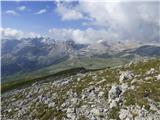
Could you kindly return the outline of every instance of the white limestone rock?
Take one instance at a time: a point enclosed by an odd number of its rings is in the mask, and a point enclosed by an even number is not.
[[[160,74],[156,76],[157,80],[160,80]]]
[[[98,95],[98,97],[103,97],[104,93],[103,91],[100,91]]]
[[[133,120],[133,115],[128,111],[130,110],[125,109],[121,109],[119,113],[119,118],[122,120]]]
[[[100,110],[96,108],[94,108],[91,110],[91,114],[92,113],[96,116],[100,116],[101,114]]]
[[[148,75],[150,75],[155,73],[157,71],[153,68],[150,69],[150,70],[145,73]]]
[[[128,80],[130,80],[134,78],[134,74],[130,71],[124,71],[126,72],[122,72],[120,76],[119,81],[122,82]]]
[[[48,106],[50,108],[54,108],[55,107],[55,103],[53,102],[51,103],[49,103]]]
[[[148,76],[150,77],[145,77],[144,80],[149,81],[147,80],[152,80],[154,78],[152,77]]]
[[[128,88],[128,84],[126,83],[122,83],[121,87],[122,91],[123,94]]]
[[[122,92],[122,90],[121,86],[117,85],[113,85],[111,89],[108,94],[109,102],[110,102],[116,98],[118,98]]]
[[[116,100],[112,100],[109,107],[111,108],[116,107],[117,107],[117,101]]]

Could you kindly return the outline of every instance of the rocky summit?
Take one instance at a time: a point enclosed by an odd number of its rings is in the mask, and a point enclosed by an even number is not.
[[[2,120],[67,120],[160,120],[160,59],[149,59],[151,60],[146,60],[135,62],[134,61],[129,64],[122,66],[94,71],[84,73],[80,73],[55,80],[44,81],[38,81],[30,85],[24,86],[18,89],[11,90],[2,94]]]

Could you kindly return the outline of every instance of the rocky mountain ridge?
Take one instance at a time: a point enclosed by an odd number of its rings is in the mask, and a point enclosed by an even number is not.
[[[2,94],[2,120],[11,119],[23,119],[52,120],[129,120],[160,120],[160,59],[151,59],[149,60],[145,60],[138,62],[131,62],[125,66],[121,66],[113,68],[108,68],[101,70],[84,73],[79,73],[75,75],[70,76],[58,79],[55,82],[54,78],[50,78],[41,82],[37,82],[29,86],[24,87],[20,89],[16,89],[6,93]]]

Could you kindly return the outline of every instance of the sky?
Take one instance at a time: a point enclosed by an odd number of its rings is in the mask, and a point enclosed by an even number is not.
[[[123,42],[127,41],[144,42],[149,43],[151,42],[160,43],[159,35],[160,31],[160,9],[159,11],[160,2],[156,1],[148,1],[125,2],[121,0],[112,1],[101,1],[95,0],[87,1],[83,0],[71,1],[59,1],[61,0],[53,1],[30,1],[26,2],[18,0],[19,1],[1,1],[1,9],[2,23],[1,30],[2,38],[15,38],[19,39],[25,37],[31,37],[44,36],[53,38],[56,40],[65,40],[72,39],[78,43],[92,43],[101,41],[116,42]]]

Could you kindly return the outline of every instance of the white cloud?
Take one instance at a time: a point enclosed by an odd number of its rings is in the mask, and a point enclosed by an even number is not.
[[[17,7],[18,10],[23,11],[27,9],[27,7],[23,5],[24,6],[21,6]]]
[[[59,5],[59,7],[57,7],[56,11],[62,18],[62,20],[75,20],[82,19],[84,17],[81,12],[76,11],[75,9],[70,9],[72,8],[69,9],[64,6]]]
[[[46,9],[42,9],[37,12],[34,14],[43,14],[47,12],[47,10]]]
[[[2,39],[14,39],[29,38],[40,37],[40,35],[32,32],[27,33],[20,30],[9,28],[0,28],[1,36]]]
[[[8,10],[7,9],[6,14],[14,15],[18,15],[18,13],[13,10]]]
[[[122,2],[118,1],[114,2],[97,2],[96,0],[92,0],[92,2],[88,2],[81,0],[78,4],[72,5],[71,2],[61,2],[63,3],[58,2],[57,5],[56,12],[61,16],[62,20],[75,20],[84,19],[84,23],[83,21],[82,24],[89,28],[85,29],[87,30],[73,29],[60,29],[54,28],[49,30],[48,36],[55,38],[53,39],[62,40],[73,39],[75,42],[80,43],[91,43],[104,40],[109,42],[126,41],[131,41],[148,42],[148,43],[156,41],[156,42],[160,43],[160,33],[159,35],[160,29],[160,23],[159,21],[160,13],[158,9],[160,2]],[[21,32],[19,31],[17,35],[15,30],[10,33],[4,33],[6,34],[10,34],[10,36],[18,36]],[[48,10],[44,9],[43,9],[34,14],[42,14],[46,12]],[[24,34],[20,35],[21,36]]]
[[[76,43],[80,43],[87,44],[93,43],[98,41],[101,40],[107,41],[111,43],[113,39],[116,39],[120,37],[117,34],[107,31],[103,29],[99,30],[96,30],[92,28],[89,28],[85,30],[75,29],[61,29],[53,28],[49,30],[49,32],[48,36],[54,38],[54,39],[63,41],[71,39],[75,41]]]
[[[78,2],[80,3],[74,5],[73,6],[71,2],[58,2],[57,8],[56,12],[58,10],[60,15],[61,15],[62,20],[73,20],[84,19],[88,18],[93,21],[85,21],[81,24],[90,27],[98,27],[99,29],[103,29],[108,33],[114,33],[119,37],[116,39],[129,40],[127,39],[132,39],[137,41],[141,41],[148,42],[156,41],[160,42],[160,36],[159,34],[160,24],[159,20],[160,14],[159,10],[160,2],[156,1],[152,2],[143,1],[139,2],[123,2],[120,0],[115,1],[117,2],[98,2],[98,0],[92,0],[92,2],[87,2],[83,0]],[[108,34],[108,38],[112,38],[112,34]],[[76,11],[74,12],[71,11]]]
[[[22,36],[23,33],[21,33],[23,32],[15,29],[7,28],[1,28],[1,32],[2,38],[20,38],[18,37]]]

